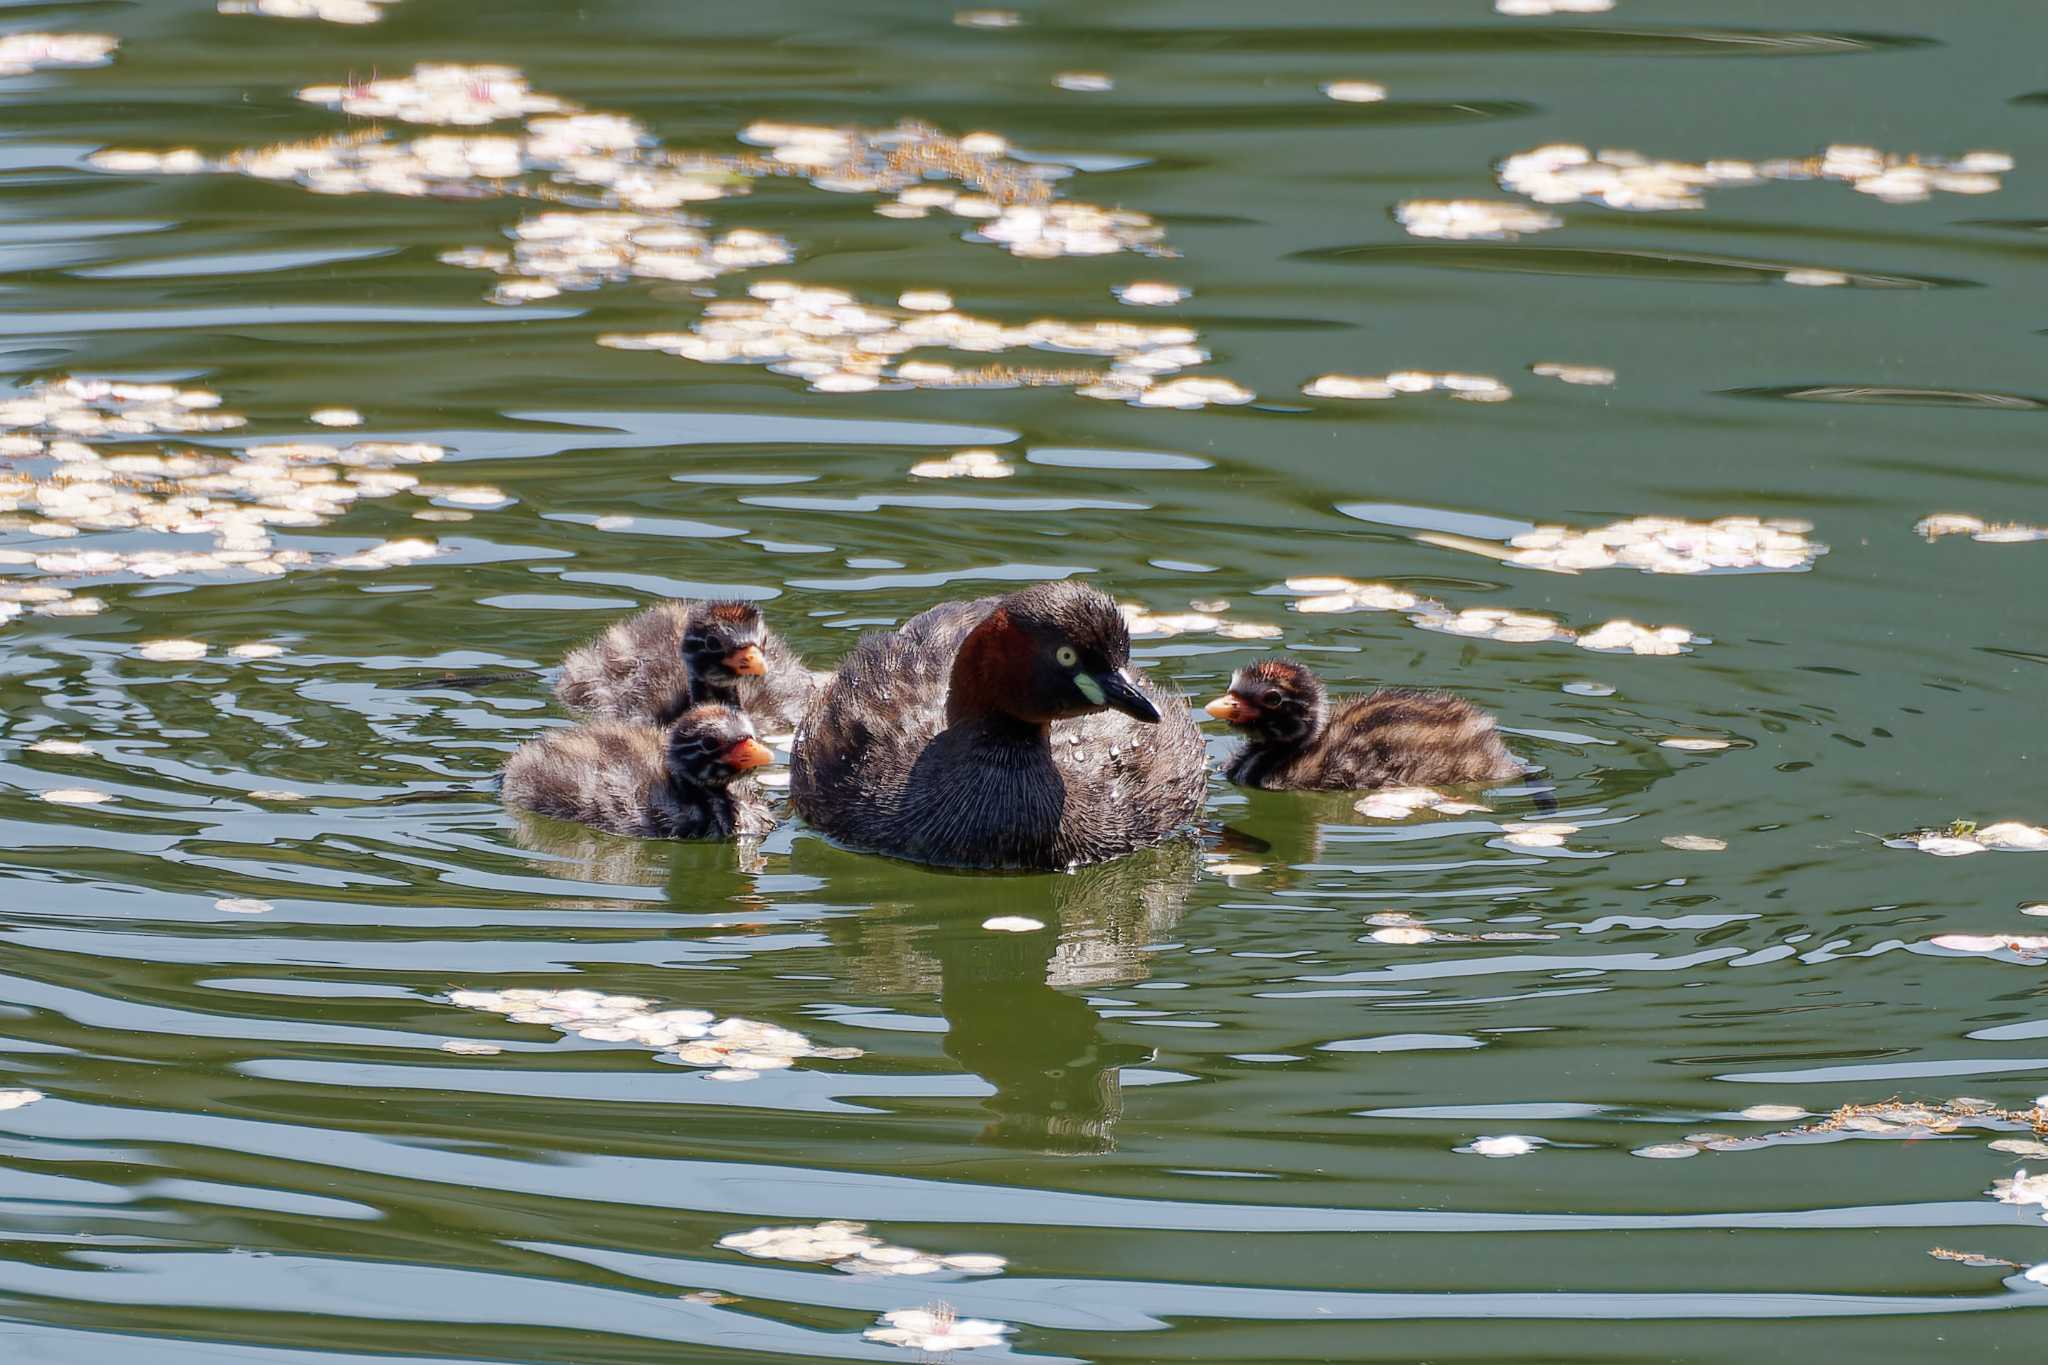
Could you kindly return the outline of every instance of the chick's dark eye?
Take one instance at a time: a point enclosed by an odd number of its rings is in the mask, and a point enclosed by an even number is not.
[[[1282,694],[1277,690],[1268,690],[1262,698],[1262,705],[1269,709],[1279,706],[1282,700]]]

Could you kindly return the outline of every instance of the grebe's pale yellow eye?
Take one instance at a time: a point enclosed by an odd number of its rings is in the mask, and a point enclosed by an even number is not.
[[[1063,667],[1072,668],[1078,664],[1078,652],[1070,645],[1060,645],[1055,652],[1056,661]]]

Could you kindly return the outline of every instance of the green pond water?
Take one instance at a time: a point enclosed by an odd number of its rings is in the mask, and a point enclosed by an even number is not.
[[[1008,28],[931,3],[394,2],[369,26],[218,13],[200,0],[7,6],[5,31],[114,34],[112,60],[0,78],[0,360],[8,380],[0,651],[0,1089],[41,1094],[0,1113],[0,1360],[76,1364],[917,1360],[920,1348],[865,1335],[904,1309],[1004,1325],[936,1358],[1132,1362],[2040,1359],[2048,1225],[1991,1190],[2030,1161],[2025,1120],[1815,1122],[1840,1105],[1969,1099],[2017,1112],[2048,1087],[2043,955],[2048,857],[2009,849],[1938,858],[1909,839],[1955,821],[2048,820],[2040,783],[2047,546],[1914,533],[1932,513],[2048,523],[2041,230],[2048,226],[2048,10],[2039,5],[1619,0],[1611,13],[1503,17],[1482,0],[1242,7],[1201,0],[1026,4]],[[1156,617],[1136,655],[1199,701],[1244,663],[1284,647],[1348,692],[1386,683],[1450,687],[1494,711],[1538,777],[1461,813],[1374,819],[1343,798],[1236,792],[1218,780],[1192,840],[1072,876],[951,876],[843,851],[791,824],[755,848],[638,844],[510,818],[490,779],[515,744],[564,721],[548,690],[567,647],[663,595],[748,596],[816,664],[935,601],[1073,573]],[[502,63],[546,96],[638,125],[569,149],[453,141],[421,184],[364,177],[361,157],[423,137],[538,136],[520,117],[441,129],[295,98],[300,88],[403,76],[420,62]],[[451,991],[582,988],[782,1026],[837,1054],[732,1082],[653,1049],[462,1007]],[[1499,558],[1532,523],[1590,529],[1637,516],[1786,518],[1828,552],[1752,573],[1547,572]],[[645,276],[583,240],[515,278],[442,261],[552,214],[602,212],[664,172],[690,187],[641,212]],[[206,389],[244,426],[152,432],[48,404],[65,375]],[[756,124],[884,128],[916,119],[937,202],[978,176],[965,216],[829,166],[845,145]],[[909,1276],[748,1254],[723,1238],[838,1219],[925,1256]],[[943,291],[988,349],[802,361],[864,328],[915,344],[905,291]],[[1690,165],[1658,172],[1610,155],[1547,205],[1495,182],[1502,159],[1559,142]],[[1552,215],[1515,238],[1414,236],[1394,216],[1412,201],[1477,200]],[[1227,401],[1185,410],[1074,392],[1107,350]],[[1317,376],[1418,372],[1482,380],[1372,401],[1303,395]],[[1567,637],[1617,619],[1692,632],[1681,653],[1599,653]],[[1048,384],[906,382],[903,363],[1016,366]],[[1333,611],[1307,577],[1389,585],[1413,606]],[[774,255],[718,273],[678,225],[692,221]],[[1068,204],[1123,211],[1062,244],[1032,232]],[[910,473],[971,448],[997,452],[1002,480]],[[683,355],[693,328],[754,327],[716,363]],[[441,448],[349,455],[263,445],[367,441]],[[1190,291],[1166,308],[1118,302],[1137,280]],[[1607,386],[1533,373],[1556,363],[1612,369]],[[450,98],[517,102],[502,72]],[[1516,820],[1577,826],[1559,841],[1510,837]],[[765,281],[846,292],[780,299],[750,296]],[[284,525],[221,513],[263,495]]]

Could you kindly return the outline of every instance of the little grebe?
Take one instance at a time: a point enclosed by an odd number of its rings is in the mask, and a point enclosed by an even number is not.
[[[1508,752],[1496,731],[1494,718],[1460,698],[1441,692],[1394,688],[1329,704],[1322,683],[1311,670],[1291,660],[1274,658],[1236,671],[1228,692],[1207,704],[1206,711],[1243,731],[1246,743],[1229,759],[1224,773],[1235,784],[1277,790],[1346,790],[1398,785],[1435,786],[1505,781],[1525,775],[1525,767]]]
[[[555,689],[557,698],[572,712],[589,717],[668,724],[694,703],[718,702],[742,709],[767,732],[792,730],[814,696],[819,681],[780,637],[766,628],[757,606],[742,601],[667,601],[620,622],[568,655]]]
[[[712,839],[766,834],[773,824],[771,812],[746,772],[774,761],[772,753],[756,739],[748,717],[734,708],[714,703],[691,708],[667,728],[626,721],[601,720],[549,733],[518,748],[502,772],[505,804],[538,814],[580,822],[611,833],[647,838]]]
[[[1201,806],[1207,770],[1203,743],[1183,700],[1128,670],[1129,632],[1113,601],[1092,587],[1066,582],[1042,584],[1003,597],[942,604],[911,619],[895,631],[865,635],[837,669],[797,736],[790,786],[795,807],[815,828],[850,845],[911,860],[954,867],[1054,869],[1109,859],[1162,841],[1191,821]]]

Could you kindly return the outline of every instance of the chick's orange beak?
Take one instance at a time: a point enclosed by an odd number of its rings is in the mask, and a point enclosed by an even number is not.
[[[724,754],[723,761],[735,770],[746,771],[774,763],[774,753],[755,738],[747,737],[732,745]]]
[[[1211,701],[1204,708],[1208,714],[1233,725],[1248,724],[1257,717],[1257,709],[1236,694],[1227,692]]]
[[[750,644],[726,656],[724,661],[727,668],[735,674],[746,676],[764,676],[766,671],[764,656],[758,646]]]

